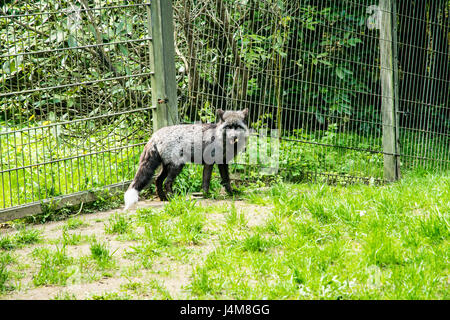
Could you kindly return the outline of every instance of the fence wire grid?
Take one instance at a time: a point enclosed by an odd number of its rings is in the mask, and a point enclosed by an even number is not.
[[[150,51],[151,36],[149,29],[148,4],[140,1],[83,1],[3,1],[0,14],[0,141],[0,209],[35,203],[48,199],[113,185],[121,185],[132,178],[143,145],[149,137],[151,120]]]
[[[249,125],[257,130],[265,126],[279,129],[282,136],[280,158],[281,173],[298,180],[321,176],[329,180],[383,180],[384,155],[393,154],[399,158],[403,169],[419,166],[447,170],[449,162],[449,50],[448,24],[449,3],[445,1],[389,1],[389,9],[383,9],[377,1],[325,1],[321,0],[281,1],[181,1],[175,1],[176,40],[180,83],[180,109],[186,122],[198,121],[214,117],[210,109],[250,109]],[[383,147],[382,102],[384,95],[379,74],[384,67],[380,63],[380,41],[381,17],[382,13],[389,13],[394,21],[392,32],[396,37],[391,40],[395,62],[389,70],[395,72],[397,129],[398,150],[392,154]]]
[[[450,161],[449,50],[449,2],[444,0],[383,0],[377,1],[285,0],[173,0],[174,39],[178,106],[181,123],[214,121],[216,109],[250,109],[248,124],[257,133],[273,128],[279,132],[279,175],[294,181],[321,179],[331,182],[347,181],[384,182],[385,157],[392,156],[399,160],[400,171],[421,167],[430,170],[448,170]],[[11,1],[0,1],[0,212],[33,205],[49,199],[107,187],[122,187],[133,178],[141,152],[152,131],[152,40],[149,2],[101,0],[57,1]],[[383,118],[383,89],[381,75],[384,68],[393,74],[395,123],[386,125]],[[380,42],[381,16],[386,13],[392,18],[392,67],[383,67]],[[249,166],[244,153],[236,160],[234,171],[243,178],[253,177],[264,164]],[[395,128],[396,152],[387,151],[382,139],[386,126]]]

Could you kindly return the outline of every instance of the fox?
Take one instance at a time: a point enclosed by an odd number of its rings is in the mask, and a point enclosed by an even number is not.
[[[203,194],[208,195],[211,177],[214,165],[218,166],[222,184],[228,194],[233,195],[237,191],[231,187],[229,172],[229,162],[233,160],[237,154],[245,149],[249,135],[249,130],[246,124],[248,113],[248,108],[236,111],[217,109],[216,114],[216,123],[181,124],[164,127],[155,132],[145,146],[140,158],[138,168],[133,180],[124,195],[125,211],[139,201],[139,194],[151,181],[157,168],[162,165],[162,170],[155,180],[156,192],[161,201],[167,201],[173,191],[172,187],[175,180],[187,163],[191,163],[203,165],[202,184]]]

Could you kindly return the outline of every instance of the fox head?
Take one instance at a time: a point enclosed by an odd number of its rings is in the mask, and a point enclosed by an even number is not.
[[[240,111],[224,111],[221,109],[217,109],[217,114],[219,121],[217,129],[222,133],[223,139],[226,139],[227,144],[234,145],[240,144],[245,144],[248,138],[249,134],[248,128],[245,122],[248,115],[248,108]]]

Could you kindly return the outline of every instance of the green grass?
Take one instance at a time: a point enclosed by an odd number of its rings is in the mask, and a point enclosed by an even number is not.
[[[2,293],[8,290],[8,288],[7,283],[10,277],[10,274],[8,270],[7,271],[7,266],[9,262],[7,258],[7,256],[2,254],[0,257],[0,293]]]
[[[92,295],[90,299],[93,300],[130,300],[131,298],[131,297],[125,294],[126,295],[116,292],[106,292],[102,294],[96,294]]]
[[[109,219],[107,224],[105,224],[105,232],[109,234],[124,234],[130,231],[132,227],[132,225],[130,219],[120,214],[113,214]]]
[[[447,286],[448,274],[450,191],[450,180],[449,176],[429,175],[425,177],[410,176],[397,183],[380,187],[374,187],[365,185],[337,186],[300,184],[296,185],[279,184],[259,195],[265,202],[269,200],[274,210],[263,228],[254,228],[244,235],[237,229],[224,228],[220,247],[208,255],[204,262],[197,264],[192,275],[191,292],[195,298],[270,299],[449,299]],[[250,196],[254,202],[256,195]]]
[[[67,292],[60,292],[51,299],[54,300],[77,300],[75,295]]]
[[[60,237],[46,240],[45,235],[30,227],[0,238],[0,295],[6,295],[22,286],[39,287],[49,285],[59,286],[70,292],[70,284],[95,282],[105,278],[127,278],[129,282],[110,292],[88,295],[89,299],[177,298],[168,291],[164,279],[172,279],[180,269],[187,269],[183,291],[189,299],[449,299],[448,278],[450,228],[449,224],[450,204],[450,176],[427,173],[420,171],[405,176],[401,181],[381,186],[359,184],[347,185],[329,185],[317,183],[290,184],[276,180],[271,186],[260,189],[249,187],[243,189],[242,195],[244,202],[231,200],[206,205],[183,195],[174,196],[168,204],[161,208],[152,207],[139,209],[134,213],[115,213],[108,218],[95,235],[83,235],[84,227],[90,228],[80,217],[72,217],[63,224]],[[120,258],[116,259],[116,252],[108,241],[129,241]],[[88,255],[75,257],[71,254],[72,246],[88,244]],[[32,264],[22,262],[19,254],[20,248],[30,248]],[[75,299],[73,295],[60,293],[54,299]],[[32,277],[31,284],[21,283],[25,273]],[[127,265],[120,265],[125,258]]]
[[[52,285],[66,285],[69,277],[73,274],[73,270],[68,267],[72,264],[73,260],[67,253],[65,245],[52,250],[45,248],[38,248],[33,251],[33,255],[40,266],[39,270],[33,277],[33,282],[35,286]]]
[[[98,242],[97,240],[93,240],[90,245],[90,247],[91,257],[97,262],[99,267],[103,269],[106,268],[110,267],[113,263],[113,257],[114,251],[112,254],[110,251],[107,244],[105,243]]]
[[[161,282],[154,279],[144,282],[130,282],[120,285],[121,289],[125,292],[124,296],[129,297],[127,293],[139,296],[142,295],[149,295],[152,299],[167,300],[171,300],[172,298],[170,294]]]
[[[67,219],[66,225],[62,228],[64,228],[64,230],[74,230],[88,225],[82,220],[82,219],[74,217]]]
[[[143,224],[145,229],[144,236],[148,241],[158,247],[169,247],[177,245],[198,244],[205,235],[203,230],[206,219],[205,212],[209,208],[199,207],[194,199],[186,199],[185,196],[178,195],[173,197],[171,201],[165,206],[162,212],[156,212],[151,209],[141,209],[137,211],[138,223]]]
[[[230,228],[240,227],[244,227],[247,225],[247,221],[243,212],[239,212],[236,208],[234,201],[229,209],[228,207],[227,209],[228,213],[226,214],[225,215],[225,220],[227,224]]]
[[[205,222],[206,218],[204,213],[195,211],[190,211],[190,212],[181,216],[177,222],[175,227],[178,234],[178,242],[182,244],[191,244],[195,245],[199,244],[202,239],[206,235],[203,233],[203,229]]]
[[[65,230],[64,229],[60,242],[64,245],[77,245],[81,243],[84,239],[86,241],[82,235],[81,234],[73,233],[69,233]]]
[[[30,244],[38,243],[41,239],[41,235],[39,231],[40,230],[23,228],[20,231],[13,235],[6,235],[0,237],[0,249],[5,250],[11,250],[23,247]]]
[[[11,281],[14,276],[13,272],[9,270],[12,264],[16,262],[14,257],[12,256],[10,252],[4,252],[0,251],[0,294],[10,292],[8,291],[13,291],[15,288],[14,284],[11,283]]]
[[[242,244],[242,248],[244,251],[255,252],[261,252],[265,251],[271,247],[271,241],[266,240],[261,234],[257,233],[256,234],[250,235],[249,235],[243,240]]]

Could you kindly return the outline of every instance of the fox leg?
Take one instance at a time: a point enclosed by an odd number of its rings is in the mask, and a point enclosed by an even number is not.
[[[205,195],[207,195],[209,192],[210,182],[212,174],[213,169],[213,165],[209,165],[205,164],[203,170],[203,177],[202,188]]]
[[[168,174],[169,171],[168,166],[163,164],[161,172],[158,176],[155,182],[156,186],[156,190],[159,197],[161,201],[167,201],[167,199],[166,195],[164,191],[163,184],[164,180],[167,178]]]
[[[227,193],[231,195],[235,193],[235,191],[231,186],[229,174],[229,169],[228,164],[218,164],[219,172],[222,180],[222,184],[225,188]]]
[[[184,164],[179,164],[181,165],[169,165],[168,168],[168,172],[166,180],[164,186],[166,194],[167,197],[173,193],[172,186],[174,181],[179,174],[182,170],[184,166]]]

